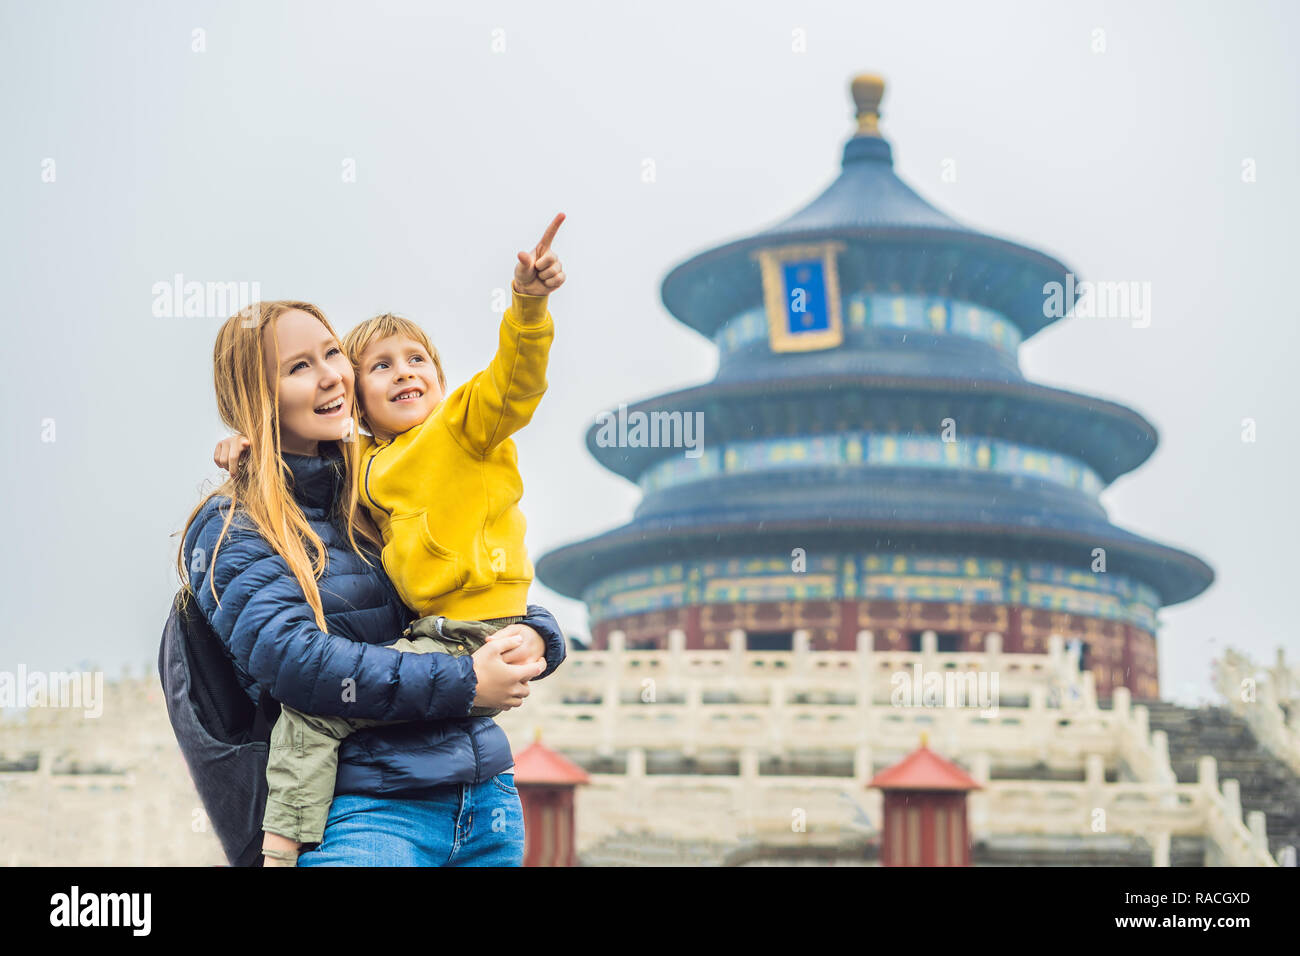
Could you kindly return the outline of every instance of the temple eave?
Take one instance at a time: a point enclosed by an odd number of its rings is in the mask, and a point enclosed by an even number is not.
[[[800,228],[749,236],[699,254],[671,270],[660,287],[664,307],[683,323],[710,338],[727,316],[761,305],[759,267],[749,258],[752,252],[781,243],[839,241],[862,246],[861,254],[843,256],[841,283],[846,290],[865,288],[961,297],[1004,313],[1029,337],[1061,317],[1043,314],[1042,286],[1050,282],[1064,283],[1071,269],[1051,256],[1014,242],[957,228],[875,226]]]
[[[712,382],[628,405],[624,414],[702,415],[706,442],[714,444],[773,436],[834,434],[850,429],[865,431],[899,431],[918,436],[938,434],[940,421],[951,416],[958,424],[959,436],[1000,438],[1074,455],[1090,465],[1106,483],[1140,466],[1153,453],[1159,439],[1155,427],[1135,411],[1117,403],[1026,382],[971,382],[953,379],[845,375],[720,383]],[[591,425],[585,438],[589,451],[604,468],[634,481],[655,463],[683,451],[679,447],[629,444],[622,435],[617,442],[607,443],[609,420]]]
[[[869,547],[897,551],[947,548],[977,554],[1052,557],[1078,567],[1088,567],[1096,548],[1106,549],[1109,573],[1126,573],[1146,583],[1159,593],[1163,607],[1181,603],[1201,594],[1215,579],[1209,564],[1193,554],[1132,535],[1115,527],[1109,536],[1057,528],[861,518],[836,517],[820,522],[805,520],[740,521],[732,523],[665,520],[632,523],[599,536],[552,549],[537,562],[538,579],[561,594],[580,599],[587,585],[616,571],[670,561],[750,552],[764,548],[786,551],[796,546],[810,552],[816,549],[863,550],[868,536],[875,536]]]

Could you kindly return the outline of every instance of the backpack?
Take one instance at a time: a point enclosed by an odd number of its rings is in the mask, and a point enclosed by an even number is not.
[[[262,823],[268,792],[266,773],[271,728],[279,714],[280,704],[264,693],[259,707],[241,687],[232,655],[208,623],[192,594],[183,588],[177,594],[163,630],[158,665],[169,718],[201,802],[231,867],[262,866]]]

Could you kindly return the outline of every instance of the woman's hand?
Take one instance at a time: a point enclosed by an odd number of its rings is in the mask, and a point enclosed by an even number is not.
[[[241,435],[235,435],[218,443],[214,452],[214,464],[226,471],[233,477],[239,460],[242,455],[250,446],[249,440]]]
[[[559,213],[552,221],[540,241],[531,252],[520,251],[517,255],[519,260],[515,267],[513,282],[514,290],[519,294],[545,296],[556,290],[563,284],[565,277],[560,261],[550,249],[550,245],[559,227],[565,218],[565,213]]]
[[[477,690],[473,705],[497,709],[507,709],[520,706],[529,693],[528,681],[542,672],[546,666],[544,660],[539,664],[510,664],[503,659],[506,652],[519,647],[524,639],[518,634],[499,640],[489,639],[472,657],[477,683]]]

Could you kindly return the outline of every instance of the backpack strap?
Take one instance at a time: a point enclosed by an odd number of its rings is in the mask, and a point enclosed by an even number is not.
[[[264,692],[260,698],[254,714],[250,734],[250,739],[260,741],[269,741],[274,723],[280,715],[281,705]]]

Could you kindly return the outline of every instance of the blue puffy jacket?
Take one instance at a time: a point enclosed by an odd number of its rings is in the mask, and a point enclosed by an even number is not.
[[[326,572],[317,580],[329,633],[318,630],[312,610],[288,566],[243,514],[236,514],[213,563],[210,559],[230,501],[222,495],[209,499],[188,528],[183,547],[192,587],[202,612],[233,655],[241,683],[255,702],[264,693],[305,713],[415,722],[359,730],[344,740],[340,748],[335,793],[418,797],[420,789],[449,783],[484,782],[514,762],[505,733],[490,717],[468,717],[477,685],[471,656],[402,653],[382,645],[397,639],[414,616],[400,600],[373,550],[366,549],[369,565],[351,547],[342,529],[330,518],[345,481],[339,458],[284,454],[296,500],[328,550]],[[526,622],[545,638],[547,669],[535,680],[550,674],[565,657],[565,641],[554,618],[544,609],[530,604]],[[343,701],[346,679],[355,681],[354,700]]]

